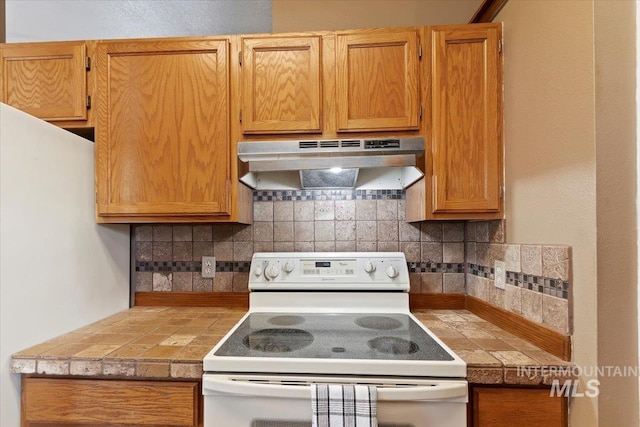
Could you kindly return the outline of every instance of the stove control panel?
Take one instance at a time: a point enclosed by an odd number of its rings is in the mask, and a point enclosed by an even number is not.
[[[302,276],[352,276],[356,274],[357,266],[356,260],[342,259],[337,260],[301,260],[301,270],[300,272]],[[290,261],[288,264],[292,264]]]
[[[392,290],[409,291],[409,279],[408,268],[404,254],[400,252],[319,252],[317,253],[255,253],[252,260],[249,287],[250,291],[267,290]]]

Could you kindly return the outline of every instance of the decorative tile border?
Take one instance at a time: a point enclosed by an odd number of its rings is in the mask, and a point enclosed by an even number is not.
[[[135,267],[136,272],[202,272],[202,262],[176,261],[167,261],[151,262],[137,261]],[[250,261],[222,261],[220,262],[216,262],[216,272],[230,272],[245,273],[250,271]]]
[[[444,263],[422,262],[407,262],[410,273],[465,273],[465,263]]]
[[[493,280],[494,278],[494,268],[471,263],[467,263],[467,273],[480,277]]]
[[[569,287],[569,283],[565,281],[527,274],[507,271],[507,283],[519,287],[530,290],[565,299],[568,299]]]
[[[163,261],[153,262],[137,261],[135,267],[135,272],[201,272],[202,269],[201,262],[175,261]],[[422,262],[407,262],[410,273],[465,273],[465,264],[461,263],[444,263]],[[245,273],[250,271],[250,261],[216,261],[216,272],[236,272]]]
[[[256,190],[253,193],[253,201],[301,201],[324,200],[404,200],[406,195],[405,190],[276,190],[272,191]]]
[[[568,299],[569,288],[570,286],[569,282],[535,275],[506,271],[507,284],[514,286],[565,299]],[[483,266],[471,263],[467,263],[467,273],[476,276],[492,280],[494,280],[494,269],[491,267]]]

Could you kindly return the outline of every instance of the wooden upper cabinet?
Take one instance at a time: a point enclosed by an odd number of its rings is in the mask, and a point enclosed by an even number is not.
[[[320,36],[306,37],[242,37],[241,95],[242,99],[242,133],[248,134],[257,133],[312,133],[321,131],[322,115],[322,63],[321,46],[322,40]]]
[[[431,36],[431,101],[432,121],[431,125],[432,143],[431,153],[433,164],[432,189],[433,213],[484,212],[502,212],[501,188],[503,181],[502,96],[501,24],[432,27]]]
[[[99,104],[96,140],[97,207],[98,216],[196,216],[229,215],[231,211],[231,146],[229,136],[229,82],[228,39],[204,39],[128,40],[101,42],[97,47]]]
[[[53,42],[51,43],[29,43],[5,44],[0,46],[0,59],[2,70],[0,74],[0,101],[32,115],[48,121],[70,121],[87,119],[87,71],[85,42]]]
[[[403,130],[419,129],[419,115],[420,105],[418,65],[419,61],[419,32],[408,29],[399,30],[375,30],[370,32],[340,33],[336,35],[336,78],[337,124],[338,131]]]

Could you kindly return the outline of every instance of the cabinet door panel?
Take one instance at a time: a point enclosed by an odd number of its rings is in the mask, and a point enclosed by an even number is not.
[[[406,31],[396,32],[390,31],[376,34],[338,34],[336,43],[337,81],[337,89],[338,131],[385,130],[396,130],[419,129],[418,49],[418,34],[414,31]]]
[[[80,426],[172,426],[190,427],[198,425],[199,407],[199,384],[194,382],[132,381],[35,378],[23,378],[22,403],[22,425],[26,427],[41,427],[53,425]]]
[[[202,40],[198,41],[163,41],[110,42],[98,45],[100,103],[97,139],[98,211],[101,215],[135,214],[148,215],[228,215],[230,208],[230,152],[228,112],[228,49],[226,40]]]
[[[500,57],[498,49],[500,37],[499,27],[487,28],[472,28],[460,26],[434,28],[432,35],[432,102],[433,212],[495,212],[501,210],[500,189],[503,174],[502,170],[501,99],[502,87]]]
[[[321,37],[301,37],[279,38],[243,38],[242,43],[243,60],[242,67],[242,133],[296,133],[319,132],[321,128],[322,87],[321,82]]]
[[[501,427],[515,424],[515,420],[522,420],[520,424],[530,427],[567,427],[567,399],[563,397],[551,397],[549,389],[506,388],[472,387],[473,427]]]
[[[86,69],[85,65],[86,47],[84,42],[61,42],[59,43],[9,44],[0,47],[0,57],[2,68],[0,75],[2,96],[0,100],[5,103],[32,115],[48,121],[77,120],[87,120],[86,100],[87,92]]]

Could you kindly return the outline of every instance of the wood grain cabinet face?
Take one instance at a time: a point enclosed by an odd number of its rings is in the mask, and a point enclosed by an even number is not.
[[[434,213],[465,212],[500,212],[502,208],[500,190],[503,180],[502,109],[502,72],[500,51],[501,31],[499,25],[479,26],[455,26],[433,27],[431,35],[432,45],[431,88],[433,179],[432,196]]]
[[[23,377],[22,398],[22,427],[69,426],[87,427],[118,426],[154,426],[197,427],[200,423],[199,382],[189,382],[100,380],[35,378]]]
[[[184,40],[125,40],[99,43],[97,48],[99,105],[96,138],[97,206],[99,216],[163,215],[167,216],[230,215],[231,148],[229,134],[229,85],[228,40],[203,38]]]
[[[472,387],[472,427],[501,427],[515,425],[521,425],[529,427],[566,427],[568,423],[567,399],[563,397],[550,397],[550,389],[532,389],[512,387]]]
[[[87,119],[87,89],[86,46],[84,42],[57,42],[53,43],[33,43],[5,44],[0,47],[0,60],[2,68],[0,75],[0,83],[1,101],[34,116],[49,121],[70,121]]]
[[[242,132],[246,134],[289,133],[312,133],[321,131],[322,115],[322,76],[321,37],[317,36],[307,37],[286,37],[242,38]]]
[[[414,130],[419,128],[419,79],[418,70],[419,56],[418,45],[419,35],[417,31],[410,30],[388,31],[368,33],[338,34],[336,38],[336,75],[337,123],[338,131]]]

